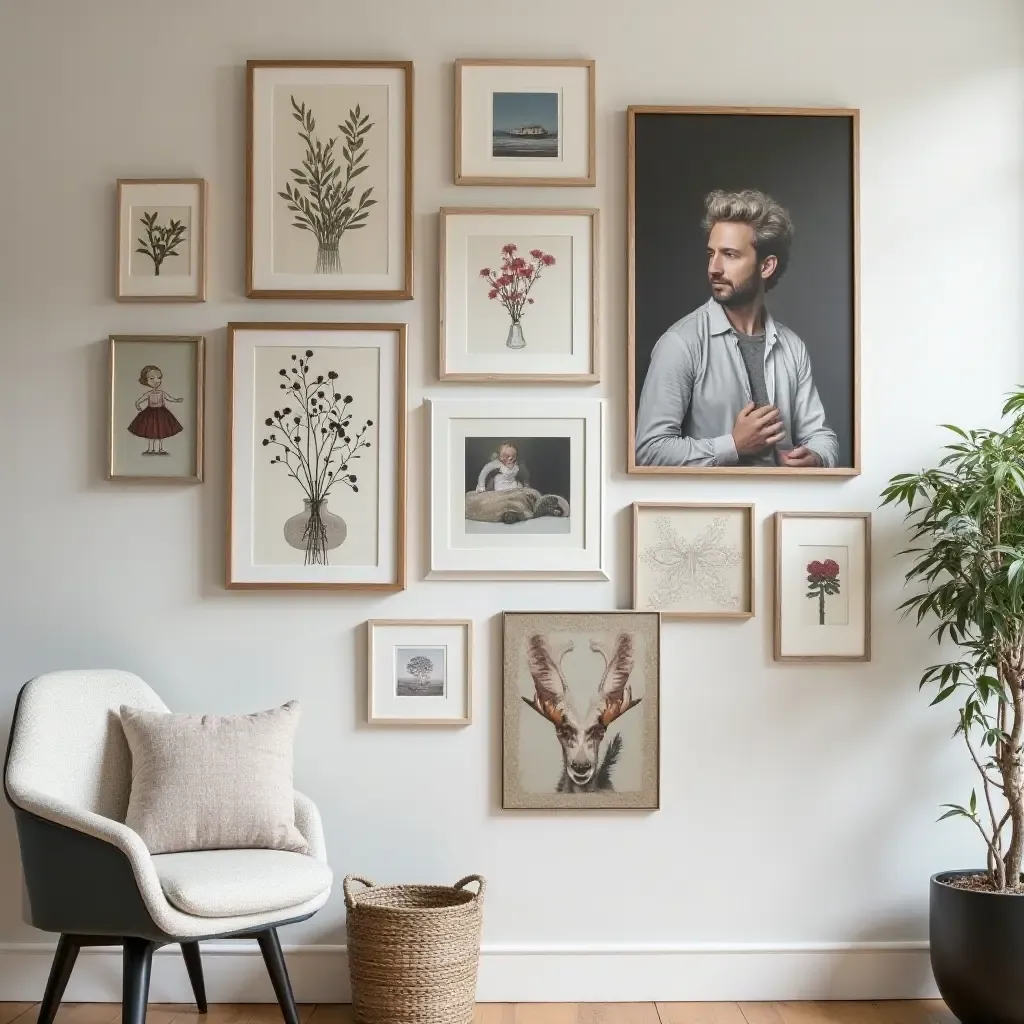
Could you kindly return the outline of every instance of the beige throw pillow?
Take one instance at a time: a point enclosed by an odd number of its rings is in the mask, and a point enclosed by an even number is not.
[[[235,716],[176,714],[120,707],[120,716],[132,757],[132,784],[125,824],[139,834],[152,854],[218,849],[261,848],[308,853],[308,846],[294,824],[293,742],[301,708],[295,700],[276,709]]]

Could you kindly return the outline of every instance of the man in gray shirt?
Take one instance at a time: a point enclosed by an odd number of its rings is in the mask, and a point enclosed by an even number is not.
[[[708,233],[708,278],[713,298],[669,328],[655,344],[641,393],[636,428],[636,464],[644,466],[780,466],[796,468],[836,467],[838,459],[838,439],[828,424],[812,378],[810,360],[804,344],[796,334],[773,319],[765,306],[765,297],[787,268],[794,226],[786,210],[764,193],[748,190],[736,193],[714,191],[707,196],[704,226]]]

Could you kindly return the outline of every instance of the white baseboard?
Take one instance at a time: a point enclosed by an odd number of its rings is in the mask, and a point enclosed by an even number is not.
[[[697,1001],[930,998],[937,995],[929,964],[927,942],[864,942],[816,944],[566,945],[484,945],[481,960],[477,999],[484,1002]],[[255,942],[210,942],[201,946],[209,1002],[274,1002],[273,993]],[[341,945],[284,946],[295,995],[300,1002],[348,1002],[350,997],[346,948]],[[54,947],[50,943],[0,943],[0,1001],[36,1001],[42,995]],[[121,951],[107,947],[84,948],[64,996],[69,1002],[120,1001]],[[150,997],[153,1002],[190,1002],[192,995],[178,947],[163,947],[154,958]]]

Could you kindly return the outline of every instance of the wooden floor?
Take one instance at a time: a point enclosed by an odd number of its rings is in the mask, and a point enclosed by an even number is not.
[[[682,1003],[479,1004],[473,1024],[956,1024],[956,1019],[940,1001],[897,1001],[885,1002]],[[208,1014],[200,1016],[191,1005],[150,1004],[146,1024],[281,1024],[280,1012],[275,1005],[251,1004],[220,1004],[212,1006]],[[55,1024],[118,1024],[121,1012],[118,1004],[66,1003],[59,1009]],[[302,1024],[352,1024],[351,1007],[333,1004],[305,1004],[299,1007]],[[0,1024],[34,1024],[37,1017],[38,1003],[0,1003]]]

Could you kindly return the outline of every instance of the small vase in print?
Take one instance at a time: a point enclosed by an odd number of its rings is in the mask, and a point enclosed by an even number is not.
[[[303,499],[304,511],[286,520],[283,530],[286,541],[291,546],[305,552],[305,565],[328,565],[328,551],[338,547],[345,541],[348,527],[342,518],[328,511],[327,500],[317,500]]]
[[[509,330],[506,342],[506,346],[511,349],[522,349],[526,347],[526,343],[521,326],[520,321],[513,321]]]

